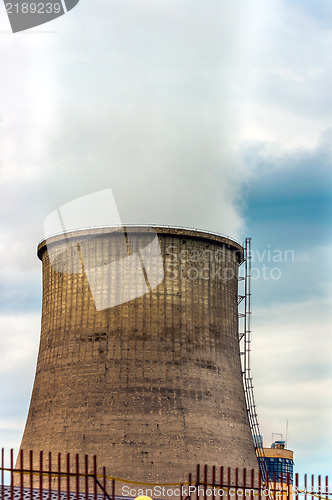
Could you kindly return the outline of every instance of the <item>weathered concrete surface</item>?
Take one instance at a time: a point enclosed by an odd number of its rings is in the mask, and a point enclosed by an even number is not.
[[[106,466],[109,475],[137,481],[176,482],[185,480],[198,463],[257,468],[257,461],[248,422],[240,371],[240,360],[237,333],[237,282],[238,262],[243,258],[241,246],[226,238],[180,229],[154,228],[158,234],[165,268],[165,278],[156,288],[143,296],[111,308],[97,312],[85,271],[81,269],[82,253],[77,245],[84,247],[84,267],[103,264],[123,258],[128,250],[123,248],[121,230],[92,230],[57,236],[39,245],[38,254],[43,264],[43,305],[40,347],[31,404],[21,447],[25,450],[97,454],[99,464]],[[128,229],[130,252],[135,252],[136,246],[149,237],[148,229]],[[134,285],[121,280],[111,284],[114,288]]]

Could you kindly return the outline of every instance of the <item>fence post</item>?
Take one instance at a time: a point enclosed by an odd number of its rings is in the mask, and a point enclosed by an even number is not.
[[[307,500],[307,474],[305,474],[304,477],[304,483],[305,493],[304,500]]]
[[[196,496],[197,500],[199,500],[199,492],[200,476],[200,466],[201,465],[197,464],[196,473]]]
[[[42,498],[43,486],[43,451],[40,451],[39,458],[39,494],[40,494],[39,498]]]
[[[88,485],[89,487],[88,480],[88,455],[85,455],[85,499],[88,500]]]
[[[61,500],[61,453],[58,453],[58,500]]]
[[[95,454],[93,457],[93,466],[94,484],[94,500],[97,500],[97,465],[97,458]]]
[[[227,472],[227,500],[230,500],[230,494],[231,478],[231,469],[232,468],[228,467]]]
[[[245,467],[243,470],[243,482],[242,486],[243,490],[243,498],[245,498],[245,493],[247,482],[247,471]]]
[[[22,500],[23,498],[23,476],[24,462],[23,451],[21,448],[20,453],[20,493]]]
[[[188,496],[190,500],[191,498],[191,489],[190,489],[192,482],[192,475],[193,474],[189,473],[188,480],[188,486],[189,490],[188,491],[189,495]]]
[[[224,484],[223,485],[224,479],[224,468],[222,465],[220,468],[220,480],[219,478],[220,485],[220,489],[222,489],[223,490]],[[222,494],[223,497],[224,491]],[[219,495],[220,497],[220,493],[219,491]]]
[[[299,484],[299,475],[297,472],[295,475],[295,489],[296,487],[295,495],[295,499],[298,500],[299,494],[298,496]]]
[[[50,451],[48,455],[48,459],[49,467],[48,466],[49,474],[49,479],[48,483],[49,489],[49,500],[51,500],[52,494],[52,455]]]
[[[2,448],[1,453],[1,488],[2,498],[4,498],[4,464],[4,448]]]
[[[113,477],[112,482],[112,500],[115,500],[115,480]]]
[[[70,498],[70,461],[70,455],[68,452],[66,455],[66,473],[67,481],[66,479],[67,500],[71,499]]]
[[[80,478],[79,474],[80,469],[79,464],[79,454],[76,454],[75,456],[76,474],[76,499],[79,500],[80,488]]]
[[[212,500],[215,500],[215,493],[216,477],[216,467],[217,466],[213,465],[212,470]]]
[[[10,475],[11,479],[10,484],[11,484],[10,491],[10,496],[11,500],[14,500],[14,483],[13,485],[14,480],[13,467],[14,469],[13,460],[13,449],[11,449],[10,452]]]
[[[207,480],[208,474],[208,467],[206,463],[204,466],[204,492],[203,496],[204,500],[207,500],[207,486],[208,478]]]
[[[326,476],[325,479],[325,484],[326,496],[326,500],[328,500],[329,490],[328,480],[328,476]]]
[[[106,469],[107,468],[103,467],[103,500],[106,500],[106,493],[105,495],[106,489]]]
[[[33,496],[33,450],[30,450],[29,455],[29,461],[30,473],[29,477],[30,493],[30,499],[32,500]]]

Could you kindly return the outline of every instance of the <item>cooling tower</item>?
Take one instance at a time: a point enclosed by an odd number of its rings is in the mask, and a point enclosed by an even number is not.
[[[43,303],[40,345],[33,391],[21,448],[25,450],[96,454],[100,465],[106,466],[110,475],[134,481],[175,482],[187,480],[189,472],[193,472],[197,463],[257,468],[257,461],[247,415],[241,374],[238,333],[237,293],[238,289],[238,267],[243,258],[243,249],[239,244],[225,237],[200,231],[166,227],[105,228],[85,230],[58,235],[41,242],[37,251],[43,267]]]

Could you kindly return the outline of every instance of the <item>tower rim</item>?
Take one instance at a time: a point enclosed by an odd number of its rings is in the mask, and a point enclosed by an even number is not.
[[[168,234],[176,236],[192,237],[223,244],[235,250],[240,265],[244,259],[244,250],[242,245],[235,239],[220,233],[205,230],[172,225],[146,224],[128,224],[108,226],[96,226],[85,228],[80,228],[66,231],[52,235],[40,241],[37,247],[37,256],[42,261],[42,256],[47,247],[55,245],[64,241],[70,242],[104,235],[129,229],[133,232],[147,232],[152,231],[158,234]]]

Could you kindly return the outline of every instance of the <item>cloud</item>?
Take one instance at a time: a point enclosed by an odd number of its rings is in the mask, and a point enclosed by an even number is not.
[[[2,212],[0,245],[1,273],[0,306],[2,381],[1,439],[4,444],[18,446],[31,393],[40,326],[41,265],[36,256],[36,245],[43,236],[43,220],[57,207],[80,196],[109,187],[113,190],[122,221],[136,223],[178,224],[210,229],[238,236],[243,224],[237,200],[239,191],[238,172],[234,167],[232,138],[237,130],[229,104],[234,33],[236,38],[239,2],[230,3],[213,0],[208,8],[199,3],[170,1],[160,2],[142,1],[139,6],[130,1],[100,1],[97,8],[88,2],[81,2],[72,12],[48,25],[55,33],[20,34],[14,38],[0,37],[0,43],[5,50],[0,55],[1,66],[6,68],[1,80],[2,102],[0,130],[1,138],[1,208]]]
[[[0,315],[0,325],[2,334],[0,338],[1,354],[1,359],[0,368],[2,374],[5,372],[13,374],[16,370],[24,368],[21,366],[26,363],[30,364],[31,358],[35,357],[37,352],[36,345],[36,339],[38,342],[40,329],[40,315],[31,313],[24,315]],[[5,334],[10,330],[10,335]]]
[[[331,188],[332,184],[332,158],[331,141],[332,133],[331,129],[327,129],[322,135],[314,148],[298,148],[285,153],[277,144],[259,143],[247,144],[243,149],[243,161],[251,168],[251,175],[247,178],[246,191],[246,201],[249,211],[248,226],[264,228],[274,240],[285,240],[295,248],[310,245],[315,241],[321,243],[329,243],[332,208]],[[311,237],[308,242],[309,233]]]
[[[246,93],[240,86],[240,95],[243,114],[241,135],[249,141],[277,142],[285,150],[305,145],[314,145],[322,131],[331,125],[332,100],[330,91],[332,76],[331,65],[329,60],[332,46],[332,37],[330,26],[332,14],[329,2],[308,0],[304,1],[269,0],[265,5],[258,31],[262,37],[246,49],[247,65],[238,70],[249,83],[249,88]],[[252,4],[254,9],[260,4],[259,0],[253,0]]]
[[[130,1],[100,2],[98,9],[82,1],[74,11],[51,23],[56,33],[29,36],[22,34],[8,40],[5,36],[0,40],[7,45],[1,61],[6,70],[0,86],[6,98],[1,108],[2,160],[1,209],[9,216],[2,219],[1,244],[3,263],[38,268],[34,247],[42,235],[43,219],[56,207],[83,195],[108,187],[113,190],[122,220],[126,222],[172,224],[206,228],[239,237],[243,225],[239,208],[240,174],[234,163],[232,138],[236,133],[236,122],[230,104],[232,74],[238,49],[240,2],[228,3],[213,0],[209,7],[190,2],[141,2],[139,8]]]
[[[15,314],[0,314],[0,364],[2,397],[0,427],[0,435],[1,445],[10,448],[18,449],[23,432],[25,422],[27,415],[33,382],[38,350],[38,342],[40,330],[40,313],[31,313],[21,314],[17,313]]]
[[[0,175],[2,214],[0,239],[1,275],[1,352],[3,367],[2,443],[19,442],[19,425],[23,425],[32,384],[39,330],[40,284],[40,263],[35,255],[36,245],[43,236],[43,220],[55,207],[89,193],[111,186],[123,221],[127,222],[189,225],[218,231],[240,238],[246,230],[253,236],[253,250],[294,249],[295,262],[281,262],[282,279],[254,281],[254,377],[264,434],[280,431],[281,421],[290,420],[290,435],[301,464],[319,463],[319,452],[326,462],[319,471],[328,465],[329,409],[323,405],[330,385],[327,328],[329,303],[320,299],[330,296],[330,238],[328,234],[331,175],[330,121],[331,111],[331,8],[326,0],[213,1],[209,3],[169,0],[154,1],[102,0],[97,5],[81,1],[73,11],[48,25],[55,32],[0,36],[2,76]],[[3,16],[0,29],[7,30]],[[325,349],[316,346],[319,339]]]
[[[295,451],[295,460],[298,472],[308,472],[308,463],[310,463],[310,473],[328,473],[328,465],[330,458],[328,450],[331,445],[331,435],[329,431],[332,417],[331,395],[332,373],[330,358],[332,350],[332,340],[329,334],[332,325],[331,298],[320,298],[296,304],[292,303],[271,307],[261,307],[254,310],[254,327],[252,351],[252,361],[258,416],[265,439],[265,446],[270,446],[271,432],[281,432],[285,435],[285,423],[289,420],[289,447]]]
[[[236,17],[239,7],[238,1],[230,9],[226,2],[211,2],[209,7],[198,4],[167,2],[143,2],[138,9],[130,2],[101,2],[99,10],[87,4],[82,7],[81,16],[74,24],[67,22],[56,56],[60,71],[59,91],[57,97],[59,115],[49,157],[56,177],[53,187],[57,192],[57,199],[62,201],[108,186],[112,187],[123,221],[140,223],[151,222],[204,227],[237,236],[241,228],[241,220],[236,201],[236,184],[237,176],[232,159],[232,139],[235,129],[228,98],[231,92],[230,77],[234,63],[231,58],[235,50],[233,41],[237,33]],[[95,20],[84,26],[84,19]],[[57,185],[61,178],[61,193]],[[94,27],[98,24],[97,37]],[[65,50],[70,43],[71,51]]]
[[[34,311],[40,312],[41,306],[41,274],[40,269],[24,269],[23,265],[20,269],[3,266],[0,270],[0,313],[11,313],[15,312],[24,313]]]
[[[331,129],[327,129],[321,136],[315,148],[299,148],[286,152],[279,148],[277,144],[259,143],[247,144],[243,150],[243,160],[248,169],[246,181],[243,186],[247,233],[252,237],[253,290],[255,303],[268,305],[292,302],[294,304],[322,296],[330,296],[332,289],[332,268],[329,257],[331,250],[332,180]]]

